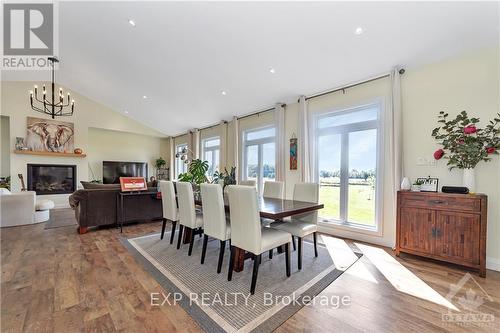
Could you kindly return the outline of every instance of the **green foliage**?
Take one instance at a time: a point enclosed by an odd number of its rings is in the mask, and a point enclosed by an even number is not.
[[[441,111],[438,117],[439,126],[433,130],[431,135],[435,138],[442,147],[445,152],[444,158],[448,159],[447,165],[452,169],[456,167],[462,169],[473,168],[481,161],[490,161],[492,155],[497,154],[500,147],[500,112],[491,120],[485,128],[480,128],[475,125],[479,123],[479,118],[469,117],[466,111],[463,111],[453,119],[449,120],[449,114]],[[467,134],[466,127],[475,127],[475,132]]]
[[[166,164],[167,162],[161,157],[159,157],[159,158],[155,160],[155,166],[158,170],[159,169],[163,168]]]
[[[190,163],[189,167],[188,172],[180,174],[178,178],[179,181],[188,182],[192,182],[190,183],[198,185],[204,183],[208,181],[206,174],[209,166],[207,161],[203,161],[199,159],[195,159]]]
[[[236,184],[236,167],[231,167],[231,171],[230,169],[229,173],[226,167],[223,172],[216,171],[213,176],[212,184],[213,183],[218,183],[223,182],[223,189],[228,185],[232,185]]]
[[[11,178],[12,177],[8,176],[7,177],[0,179],[0,188],[5,188],[9,190],[10,190],[11,186]]]

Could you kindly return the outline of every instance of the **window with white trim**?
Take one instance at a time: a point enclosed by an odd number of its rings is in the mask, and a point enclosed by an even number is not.
[[[334,223],[349,227],[365,229],[377,231],[379,226],[378,220],[379,192],[381,176],[381,171],[379,159],[382,155],[381,132],[380,127],[381,103],[375,103],[339,111],[319,114],[315,117],[313,133],[314,137],[315,171],[315,176],[320,185],[320,202],[326,206],[318,213],[323,221]]]
[[[256,180],[259,193],[262,191],[264,181],[274,181],[275,177],[276,169],[275,165],[276,153],[275,141],[276,131],[275,127],[267,127],[263,128],[248,130],[243,133],[243,180]]]
[[[183,173],[187,172],[188,168],[188,166],[185,162],[180,156],[184,155],[185,156],[187,155],[182,153],[184,152],[182,151],[187,151],[188,147],[188,144],[177,144],[175,150],[177,155],[178,153],[180,157],[176,157],[175,162],[175,179],[178,179],[178,176],[182,173]]]
[[[215,172],[219,170],[220,152],[220,137],[215,137],[207,138],[202,140],[202,159],[208,162],[209,167],[207,171],[207,176],[212,177]]]

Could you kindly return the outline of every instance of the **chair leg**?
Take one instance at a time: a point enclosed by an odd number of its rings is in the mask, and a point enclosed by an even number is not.
[[[298,270],[301,270],[302,268],[302,239],[301,237],[297,237],[298,239]]]
[[[295,238],[292,234],[292,241],[293,249],[295,252],[296,249]]]
[[[176,221],[172,221],[172,227],[170,239],[170,244],[172,244],[174,239],[175,231],[177,222]]]
[[[273,249],[269,250],[269,259],[272,259],[273,257]]]
[[[290,245],[291,244],[287,243],[285,245],[285,256],[286,274],[288,278],[290,275]]]
[[[181,223],[179,226],[179,232],[177,244],[177,249],[181,248],[180,247],[181,242],[183,233],[184,226]]]
[[[208,239],[208,235],[205,234],[204,236],[202,249],[201,260],[201,264],[204,264],[206,252],[207,245]]]
[[[231,281],[232,279],[233,268],[235,256],[236,254],[236,250],[232,245],[231,247],[231,251],[229,264],[228,273],[228,281]]]
[[[165,218],[163,218],[162,228],[161,235],[161,241],[164,237],[164,235],[167,219]]]
[[[315,257],[318,257],[317,244],[317,232],[314,232],[313,235],[314,245]]]
[[[222,266],[225,249],[226,243],[226,241],[224,241],[220,240],[220,244],[219,257],[218,262],[217,271],[218,275],[221,271],[221,268]]]
[[[253,271],[252,276],[250,293],[253,295],[255,292],[256,283],[258,275],[258,272],[260,261],[261,256],[259,255],[254,255],[254,260]]]
[[[194,229],[191,229],[191,235],[189,248],[188,252],[188,256],[191,256],[194,243],[195,234]]]

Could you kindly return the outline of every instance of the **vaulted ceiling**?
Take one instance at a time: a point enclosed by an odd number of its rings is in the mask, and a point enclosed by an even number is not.
[[[271,106],[275,103],[296,100],[297,95],[313,93],[387,72],[395,65],[401,64],[409,68],[432,62],[472,49],[499,44],[499,3],[435,2],[418,3],[386,2],[343,3],[335,2],[251,2],[197,2],[59,2],[59,56],[61,63],[57,81],[64,85],[169,135],[174,135],[195,127],[200,127]],[[2,80],[48,80],[48,72],[2,72]],[[363,33],[355,34],[357,27],[363,28]]]

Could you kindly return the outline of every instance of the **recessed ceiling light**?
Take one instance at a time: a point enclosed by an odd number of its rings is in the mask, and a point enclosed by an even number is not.
[[[357,27],[355,30],[355,34],[357,35],[361,35],[364,31],[362,27]]]
[[[124,111],[125,115],[126,114],[130,113],[128,111]]]
[[[275,72],[276,72],[274,68],[270,68],[269,71],[271,74],[275,74]]]
[[[142,96],[143,99],[147,99],[147,96],[145,95]]]
[[[135,27],[136,25],[135,21],[131,19],[129,19],[128,22],[129,24]]]
[[[227,95],[227,92],[226,91],[222,91],[221,93],[223,96]]]

